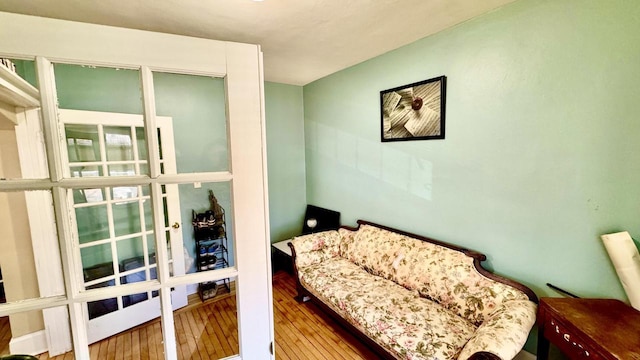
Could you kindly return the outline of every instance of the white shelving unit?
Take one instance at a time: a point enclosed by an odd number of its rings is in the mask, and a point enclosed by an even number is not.
[[[40,105],[40,95],[38,90],[4,65],[5,64],[0,64],[0,102],[4,105],[23,108],[27,109],[39,107]],[[15,117],[8,117],[16,124],[17,124]]]
[[[29,109],[40,107],[40,95],[38,90],[2,63],[0,63],[0,130],[5,129],[11,129],[18,124],[18,118],[17,114]],[[5,302],[4,280],[0,269],[0,304]]]

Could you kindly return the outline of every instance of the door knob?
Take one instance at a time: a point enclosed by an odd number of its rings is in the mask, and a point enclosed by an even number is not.
[[[176,229],[180,228],[180,224],[177,222],[175,222],[172,226],[172,228]]]

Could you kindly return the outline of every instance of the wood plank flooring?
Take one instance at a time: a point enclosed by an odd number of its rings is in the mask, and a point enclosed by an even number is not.
[[[276,360],[375,360],[380,359],[363,344],[312,303],[299,304],[294,298],[296,294],[294,277],[285,272],[277,272],[273,278],[273,294]],[[235,296],[220,296],[203,304],[191,305],[179,310],[174,314],[179,360],[200,360],[219,359],[239,353]],[[154,320],[89,346],[91,359],[126,360],[141,360],[164,359],[160,320]],[[10,331],[7,318],[0,318],[0,354],[8,354],[8,342],[10,338]],[[71,352],[57,357],[49,357],[47,353],[39,355],[39,359],[70,360],[74,358]]]
[[[295,279],[290,275],[284,272],[277,272],[273,279],[273,293],[276,351],[276,360],[376,360],[380,359],[362,343],[315,305],[311,303],[300,304],[293,298],[297,293],[295,287]]]
[[[9,354],[9,343],[11,339],[11,333],[9,319],[8,317],[0,317],[0,355],[5,355]]]

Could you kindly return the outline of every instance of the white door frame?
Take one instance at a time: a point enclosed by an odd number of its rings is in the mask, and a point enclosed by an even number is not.
[[[0,182],[0,191],[52,188],[61,252],[63,274],[65,278],[65,296],[31,301],[27,304],[12,303],[0,307],[0,316],[23,311],[68,306],[75,356],[81,359],[89,359],[86,330],[83,326],[82,303],[139,290],[134,283],[124,289],[82,291],[69,279],[79,276],[73,263],[70,227],[64,216],[69,210],[64,203],[66,188],[90,186],[114,186],[112,179],[66,179],[59,147],[60,133],[56,126],[56,95],[51,62],[58,62],[141,69],[148,150],[157,148],[157,140],[152,132],[155,127],[155,106],[152,70],[225,78],[231,168],[229,172],[167,175],[159,175],[157,160],[150,163],[150,177],[119,178],[116,185],[151,184],[156,219],[162,214],[162,205],[157,202],[161,184],[232,181],[236,266],[219,271],[190,274],[180,277],[170,277],[165,266],[157,272],[162,308],[162,327],[166,357],[176,359],[176,343],[170,299],[170,290],[172,286],[230,277],[236,278],[240,357],[244,359],[272,359],[273,327],[268,238],[267,234],[266,173],[264,133],[261,51],[259,46],[194,38],[5,13],[0,13],[2,55],[17,58],[36,59],[50,178],[34,182],[22,180]],[[158,263],[168,258],[160,243],[158,245]],[[162,229],[156,221],[156,235]]]

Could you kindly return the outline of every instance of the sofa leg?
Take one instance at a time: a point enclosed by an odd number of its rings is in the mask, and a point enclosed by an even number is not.
[[[296,299],[299,303],[303,303],[306,302],[310,300],[310,297],[303,294],[297,294],[299,295],[295,296],[295,301]]]

